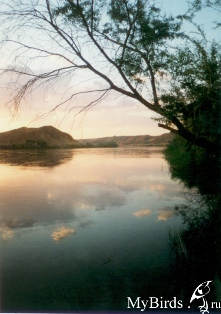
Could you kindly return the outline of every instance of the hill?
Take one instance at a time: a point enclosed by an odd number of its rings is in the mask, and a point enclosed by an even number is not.
[[[55,147],[62,148],[89,147],[114,147],[121,146],[119,147],[130,146],[166,146],[173,137],[172,133],[168,133],[157,136],[144,135],[136,136],[118,136],[108,137],[89,139],[85,139],[77,141],[72,136],[67,133],[61,131],[51,126],[45,126],[38,128],[30,128],[24,127],[5,132],[0,133],[0,148],[48,148]]]
[[[119,146],[165,146],[172,140],[173,136],[174,135],[170,133],[166,133],[158,136],[143,135],[137,136],[119,136],[107,137],[91,139],[87,139],[79,140],[79,143],[85,145],[91,145],[95,146],[104,145],[108,143],[115,143]]]
[[[24,127],[5,132],[0,133],[0,147],[7,148],[7,147],[12,148],[27,148],[60,147],[73,147],[77,146],[78,142],[72,138],[72,136],[55,128],[51,126],[45,126],[38,128],[28,128]]]

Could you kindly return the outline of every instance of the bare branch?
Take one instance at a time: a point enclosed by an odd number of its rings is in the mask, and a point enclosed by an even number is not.
[[[49,56],[57,56],[65,60],[69,63],[70,63],[75,67],[82,68],[87,68],[87,66],[83,64],[82,65],[78,65],[68,58],[63,54],[57,53],[52,52],[45,49],[37,48],[38,47],[29,46],[23,43],[13,40],[8,39],[4,42],[8,42],[15,43],[23,47],[28,49],[29,50],[34,50],[43,53],[47,54]]]

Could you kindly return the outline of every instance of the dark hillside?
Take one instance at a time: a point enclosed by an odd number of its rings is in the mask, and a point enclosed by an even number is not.
[[[72,138],[72,136],[67,133],[61,131],[51,126],[45,126],[38,128],[28,128],[24,127],[13,130],[6,132],[0,133],[0,146],[3,147],[19,146],[32,147],[67,147],[76,146],[78,142]]]

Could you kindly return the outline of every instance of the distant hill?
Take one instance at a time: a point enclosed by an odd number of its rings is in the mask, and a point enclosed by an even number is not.
[[[61,131],[51,126],[45,126],[38,128],[30,128],[24,127],[5,132],[0,133],[0,148],[39,148],[56,147],[60,148],[95,147],[114,147],[121,146],[119,147],[128,146],[166,146],[170,142],[173,137],[172,133],[168,133],[157,136],[144,135],[136,136],[119,136],[107,137],[91,139],[75,140],[72,136],[67,133]]]
[[[85,145],[87,144],[95,146],[104,145],[105,143],[109,143],[114,142],[119,146],[165,146],[172,140],[173,136],[174,135],[170,133],[166,133],[158,136],[143,135],[137,136],[119,136],[107,137],[91,139],[87,139],[79,140],[79,143]]]
[[[77,146],[78,142],[72,138],[72,136],[64,132],[62,132],[54,127],[50,126],[44,126],[39,128],[28,128],[24,127],[16,129],[6,132],[0,133],[0,147],[4,147],[21,148],[26,147],[24,148],[47,147],[73,147]]]

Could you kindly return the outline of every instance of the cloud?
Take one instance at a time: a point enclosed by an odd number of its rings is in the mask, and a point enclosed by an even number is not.
[[[77,232],[75,230],[71,228],[67,228],[64,226],[54,231],[51,236],[52,236],[53,240],[56,242],[58,242],[63,239],[71,235],[73,235]]]
[[[14,231],[7,227],[1,227],[0,230],[1,235],[3,239],[3,240],[7,240],[13,237],[14,235]]]
[[[134,216],[138,217],[142,217],[148,215],[149,215],[153,212],[151,210],[147,209],[143,210],[141,210],[133,213]]]

